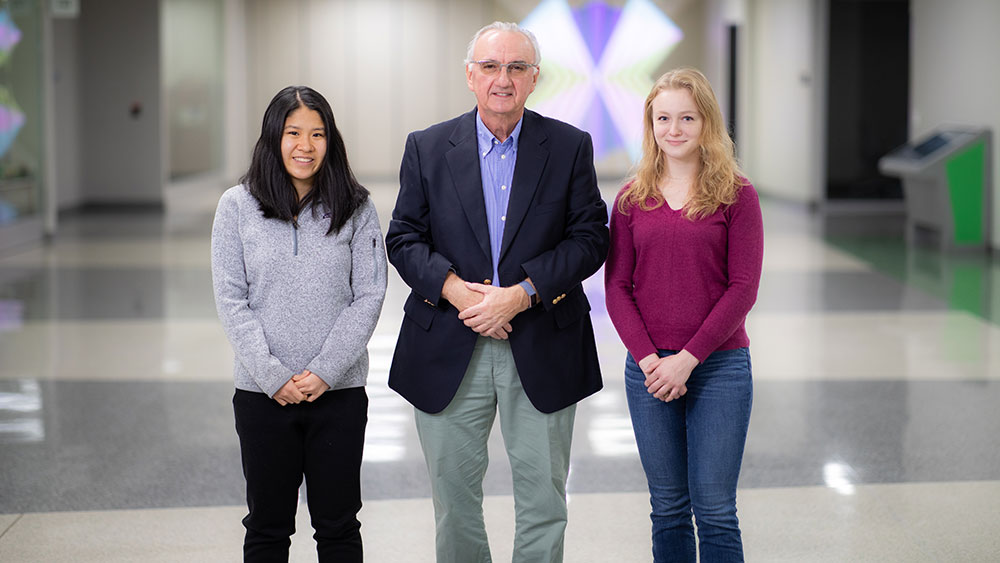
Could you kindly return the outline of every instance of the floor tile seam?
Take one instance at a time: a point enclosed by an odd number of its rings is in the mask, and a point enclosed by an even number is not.
[[[3,533],[9,531],[12,526],[25,517],[31,518],[75,514],[170,511],[246,509],[244,504],[218,504],[213,505],[179,506],[155,506],[145,507],[42,511],[20,513],[18,517]],[[883,507],[888,507],[891,502],[881,502],[886,489],[931,486],[966,485],[1000,485],[1000,480],[979,480],[961,481],[949,480],[947,481],[926,481],[883,483],[854,483],[854,487],[874,496]],[[738,493],[750,493],[755,496],[769,492],[820,491],[834,489],[826,485],[811,485],[772,486],[760,487],[738,487]],[[571,492],[566,496],[571,504],[574,497],[584,497],[592,499],[602,497],[629,497],[644,498],[648,497],[648,491],[615,491]],[[431,495],[363,500],[364,505],[385,505],[398,502],[428,502],[432,500]],[[513,500],[513,494],[485,494],[484,500]],[[896,513],[888,511],[895,521],[900,522]],[[300,506],[306,507],[304,500]]]
[[[217,325],[222,329],[217,315],[209,316],[207,312],[204,317],[196,316],[190,316],[180,317],[176,316],[136,317],[105,317],[91,318],[69,317],[32,318],[23,320],[20,326],[31,326],[41,329],[50,330],[53,324],[72,329],[84,328],[91,329],[94,324],[115,325],[121,325],[121,328],[136,328],[132,325],[144,325],[150,328],[159,328],[169,324],[180,325]]]
[[[205,316],[178,316],[174,315],[150,317],[103,317],[91,318],[69,317],[43,318],[28,318],[23,320],[20,326],[33,326],[37,328],[51,329],[51,325],[60,325],[70,327],[74,325],[110,324],[133,325],[145,325],[156,328],[166,324],[185,325],[189,324],[218,326],[221,331],[222,325],[215,311],[205,312]],[[384,337],[388,336],[395,339],[398,332],[398,327],[392,326],[377,327],[373,334],[373,339],[375,336]],[[390,344],[395,345],[394,341]]]
[[[24,513],[20,513],[7,527],[0,532],[0,541],[2,541],[5,535],[24,517]]]
[[[0,258],[0,270],[41,270],[45,271],[74,270],[96,270],[119,269],[168,271],[190,271],[205,272],[211,269],[210,246],[206,243],[203,250],[200,245],[195,248],[159,244],[148,248],[90,248],[89,251],[97,255],[88,255],[88,248],[64,249],[50,254],[35,256],[22,255],[13,257]],[[108,252],[116,252],[120,250],[117,254],[107,255]]]
[[[30,519],[85,514],[101,514],[139,512],[175,512],[213,510],[246,510],[246,504],[208,504],[204,505],[180,506],[160,506],[117,508],[96,508],[80,510],[61,510],[29,511],[18,514],[18,518],[4,532],[8,530],[17,522],[24,518]],[[366,505],[377,505],[382,506],[399,502],[432,502],[432,496],[410,496],[395,498],[369,499],[363,499],[362,513]],[[616,496],[648,498],[648,492],[625,491],[619,492],[605,492],[588,493],[570,493],[566,496],[571,502],[573,497],[586,497],[590,498],[602,496],[609,497]],[[513,494],[484,494],[483,498],[487,501],[513,501]],[[306,509],[308,505],[306,501],[300,499],[299,507]]]
[[[822,384],[833,384],[854,385],[861,384],[884,385],[897,384],[938,385],[949,386],[958,383],[994,383],[1000,381],[1000,377],[994,378],[944,378],[884,377],[846,376],[826,377],[814,375],[798,377],[782,376],[774,376],[754,374],[754,385],[789,384],[805,385]],[[165,384],[233,384],[232,376],[228,373],[224,376],[179,376],[172,374],[160,374],[146,378],[112,376],[102,377],[87,376],[83,377],[15,377],[7,378],[2,375],[4,369],[0,368],[0,381],[8,381],[14,379],[35,379],[48,385],[81,384]],[[389,389],[384,381],[368,381],[367,388]],[[617,384],[623,381],[619,378],[610,381]],[[401,397],[393,396],[394,402]],[[605,384],[611,379],[606,377]]]
[[[865,384],[877,384],[881,385],[896,384],[940,385],[949,386],[958,383],[991,383],[1000,381],[1000,377],[986,378],[955,377],[951,378],[924,378],[905,376],[895,378],[882,376],[874,377],[843,375],[839,375],[835,377],[827,377],[816,375],[797,377],[758,375],[756,368],[753,378],[754,384],[786,384],[790,383],[799,384],[842,384],[846,385]]]
[[[39,272],[51,275],[63,272],[92,272],[111,271],[120,272],[126,275],[130,273],[158,273],[162,274],[185,273],[209,274],[211,267],[208,260],[200,261],[171,260],[155,261],[102,260],[98,261],[81,260],[73,259],[53,265],[36,261],[16,264],[0,265],[0,269]]]
[[[834,318],[855,316],[878,317],[889,319],[911,319],[923,316],[934,317],[955,316],[960,318],[965,317],[994,326],[994,324],[985,319],[966,310],[944,307],[940,309],[915,308],[911,309],[836,309],[809,311],[771,311],[759,309],[755,309],[750,312],[748,319],[763,317],[779,319],[786,318],[797,318],[814,319],[826,317]]]
[[[0,257],[0,264],[39,261],[47,261],[60,258],[70,253],[76,253],[87,250],[111,250],[132,251],[148,249],[170,253],[178,250],[183,251],[197,250],[203,247],[207,251],[210,246],[210,238],[201,236],[185,238],[172,236],[168,237],[141,240],[130,237],[119,237],[96,240],[92,239],[70,239],[42,247]],[[70,254],[67,257],[74,257],[74,254]]]
[[[791,312],[754,310],[748,318],[752,325],[753,319],[768,320],[785,320],[804,319],[814,322],[820,321],[824,318],[843,320],[855,316],[887,320],[912,320],[924,317],[961,318],[965,317],[996,329],[1000,326],[990,320],[961,309],[944,308],[939,310],[915,309],[893,311],[864,309]],[[42,326],[50,324],[68,325],[87,324],[143,324],[151,326],[162,326],[172,324],[198,324],[205,325],[218,324],[218,320],[213,311],[207,311],[202,315],[175,316],[152,316],[140,318],[130,317],[99,317],[91,318],[69,317],[50,317],[25,319],[21,325],[31,325]],[[391,334],[391,330],[382,332],[387,335]]]
[[[958,480],[953,479],[937,481],[922,481],[864,482],[851,482],[852,487],[856,489],[862,489],[878,496],[884,495],[887,489],[893,489],[923,487],[956,486],[985,486],[992,485],[1000,487],[1000,479],[992,480],[977,479],[965,480]],[[754,491],[755,493],[771,491],[786,491],[798,489],[805,490],[830,490],[834,492],[835,488],[822,483],[819,484],[778,486],[772,485],[758,487],[750,486],[738,486],[738,492]]]

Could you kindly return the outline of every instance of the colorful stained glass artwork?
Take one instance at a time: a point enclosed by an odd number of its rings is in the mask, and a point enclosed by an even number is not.
[[[12,94],[6,87],[0,86],[0,158],[7,153],[25,122],[25,116],[18,106]],[[14,48],[23,36],[12,20],[9,11],[5,8],[0,11],[0,66],[6,64]]]
[[[529,107],[545,115],[568,122],[589,132],[594,142],[595,157],[600,158],[624,147],[634,161],[640,156],[644,100],[655,79],[651,75],[683,37],[681,29],[649,0],[628,0],[622,8],[595,1],[573,9],[566,0],[543,0],[521,24],[536,34],[542,54],[541,73],[536,89],[528,101]]]
[[[0,86],[0,157],[7,153],[25,122],[25,117],[18,107],[15,101],[7,88]]]
[[[21,41],[22,34],[11,18],[9,9],[0,9],[0,66],[5,63],[14,47]]]

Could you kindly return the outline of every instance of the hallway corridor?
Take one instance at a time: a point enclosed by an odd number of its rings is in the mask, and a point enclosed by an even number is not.
[[[1000,284],[1000,262],[986,258],[948,258],[907,248],[892,238],[872,238],[841,229],[830,235],[819,216],[765,199],[765,259],[759,299],[747,322],[754,367],[755,397],[738,501],[747,559],[758,562],[984,562],[1000,560]],[[215,314],[209,265],[209,234],[218,188],[195,204],[170,207],[168,213],[87,212],[63,217],[57,237],[48,244],[0,255],[0,562],[239,562],[245,510],[239,452],[232,413],[232,353]],[[568,563],[650,561],[649,505],[623,393],[624,350],[604,309],[603,271],[586,282],[606,387],[578,407],[569,484]],[[388,369],[407,289],[392,268],[383,313],[370,344],[369,415],[363,474],[362,530],[368,562],[433,562],[433,519],[429,485],[409,405],[387,387]],[[510,472],[496,428],[485,485],[487,522],[495,562],[509,561],[513,524]],[[306,507],[302,500],[291,561],[316,561]],[[385,233],[397,185],[369,182]],[[611,202],[617,186],[603,185],[605,199]]]

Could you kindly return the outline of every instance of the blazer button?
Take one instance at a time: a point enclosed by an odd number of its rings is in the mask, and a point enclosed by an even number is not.
[[[483,283],[486,285],[491,285],[491,279],[487,278],[488,279],[484,279]]]
[[[559,300],[560,299],[557,298],[553,299],[552,303],[554,304],[552,305],[558,304]]]

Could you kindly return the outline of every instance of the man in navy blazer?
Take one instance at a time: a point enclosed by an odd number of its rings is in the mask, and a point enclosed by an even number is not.
[[[566,520],[565,488],[576,403],[602,387],[589,303],[580,283],[599,269],[608,251],[607,210],[598,189],[589,134],[523,108],[537,81],[539,54],[535,36],[515,24],[498,22],[482,28],[471,40],[466,62],[466,79],[478,102],[475,110],[408,136],[400,172],[400,189],[386,239],[389,260],[412,290],[404,305],[404,315],[390,371],[389,385],[415,406],[417,428],[430,475],[435,504],[437,562],[473,563],[491,561],[482,514],[482,481],[487,465],[487,440],[497,412],[513,474],[516,515],[514,561],[561,561]]]

